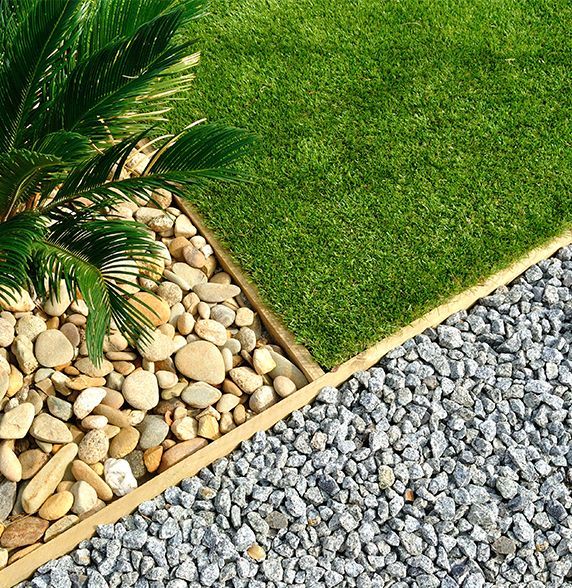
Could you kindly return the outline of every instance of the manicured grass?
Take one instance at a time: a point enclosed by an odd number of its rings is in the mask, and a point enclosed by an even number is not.
[[[253,185],[212,190],[198,198],[201,210],[260,288],[265,298],[321,363],[329,367],[359,351],[470,284],[560,231],[572,219],[571,176],[571,122],[572,5],[566,1],[476,0],[441,2],[430,0],[374,1],[368,0],[217,0],[212,3],[211,15],[192,26],[188,36],[196,36],[204,56],[194,91],[172,113],[173,129],[202,116],[253,130],[259,137],[258,149],[244,167],[257,176]]]

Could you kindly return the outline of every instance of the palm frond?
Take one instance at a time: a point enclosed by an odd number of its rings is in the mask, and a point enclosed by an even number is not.
[[[33,194],[39,191],[42,183],[52,179],[51,173],[61,165],[62,161],[59,157],[45,153],[33,152],[22,148],[5,153],[0,153],[0,218],[7,219],[17,208],[20,204],[26,201]]]
[[[180,25],[181,12],[171,11],[143,25],[130,37],[112,42],[77,64],[52,102],[41,127],[44,132],[64,129],[90,136],[94,143],[109,144],[112,138],[121,139],[129,134],[138,132],[147,126],[150,121],[161,120],[167,97],[189,87],[192,77],[190,69],[196,65],[198,56],[188,56],[188,44],[171,47],[169,42]],[[152,101],[158,101],[158,112],[139,112],[138,108]]]
[[[86,328],[86,341],[90,358],[96,363],[101,359],[103,341],[113,319],[123,334],[132,342],[149,339],[150,322],[133,307],[125,287],[135,276],[133,261],[140,265],[153,263],[159,253],[158,245],[142,226],[132,221],[86,218],[75,215],[67,215],[49,227],[43,241],[34,243],[32,251],[34,264],[32,279],[39,296],[45,299],[63,279],[70,292],[80,292],[90,312]]]
[[[0,224],[0,300],[8,301],[13,300],[15,291],[28,286],[29,282],[29,272],[32,250],[35,243],[43,237],[45,220],[36,213],[23,213]]]
[[[89,138],[83,134],[64,131],[57,131],[43,136],[38,140],[33,150],[59,157],[71,166],[81,164],[93,156],[94,150]]]
[[[80,55],[93,54],[119,38],[128,37],[135,33],[139,27],[161,15],[174,10],[180,11],[183,20],[196,19],[205,13],[207,4],[205,0],[110,0],[104,2],[92,0],[80,42]]]
[[[247,177],[231,165],[244,155],[251,146],[255,139],[254,135],[237,128],[213,124],[202,124],[193,126],[175,137],[156,151],[144,172],[146,176],[152,174],[160,176],[170,172],[182,172],[189,177],[189,181],[219,180],[230,181],[244,181]]]
[[[52,98],[46,90],[50,85],[50,78],[58,72],[77,37],[77,32],[81,18],[81,9],[84,0],[47,0],[30,3],[14,3],[17,10],[22,10],[20,17],[14,22],[10,37],[6,40],[0,68],[0,151],[6,151],[14,147],[25,145],[25,139],[29,130],[35,126],[30,123],[41,111],[41,103]]]

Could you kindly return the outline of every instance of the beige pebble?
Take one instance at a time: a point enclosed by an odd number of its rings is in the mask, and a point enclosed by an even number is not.
[[[221,418],[219,422],[219,428],[222,435],[227,433],[236,427],[235,423],[233,419],[233,415],[229,412],[224,412],[221,414]]]
[[[245,405],[239,404],[233,411],[233,418],[236,424],[239,425],[243,424],[246,420],[246,410],[244,406]]]
[[[221,413],[228,412],[232,411],[239,403],[239,397],[233,394],[224,394],[218,401],[216,405],[216,410]]]
[[[207,439],[215,440],[220,437],[219,427],[217,419],[211,415],[206,415],[199,418],[198,423],[198,435]]]
[[[100,415],[90,415],[81,420],[81,424],[82,428],[86,430],[97,429],[101,429],[105,427],[108,423],[107,417]]]
[[[295,392],[297,388],[295,384],[292,380],[285,376],[279,376],[274,379],[273,384],[275,390],[278,395],[283,398],[289,396]]]
[[[197,420],[191,417],[185,416],[185,417],[174,420],[171,426],[171,430],[174,435],[181,441],[186,441],[192,439],[196,437],[198,433],[198,425]]]
[[[50,496],[44,503],[40,509],[38,514],[42,518],[49,521],[53,521],[61,518],[67,514],[73,506],[74,497],[71,491],[62,491]]]
[[[235,323],[237,327],[248,327],[252,325],[254,321],[254,314],[252,310],[246,307],[242,307],[237,310],[236,314]]]
[[[269,350],[263,347],[255,349],[253,353],[253,364],[255,371],[259,374],[265,374],[270,372],[277,366]]]

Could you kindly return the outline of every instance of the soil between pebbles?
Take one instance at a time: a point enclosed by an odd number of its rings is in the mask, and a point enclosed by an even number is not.
[[[549,260],[531,268],[509,288],[501,288],[471,309],[399,347],[369,372],[359,373],[339,389],[323,388],[317,401],[266,433],[258,434],[231,455],[140,507],[137,513],[114,525],[100,527],[96,536],[71,554],[44,566],[26,587],[133,586],[139,588],[219,586],[280,587],[295,585],[376,587],[465,588],[524,586],[531,588],[572,586],[572,331],[572,248],[566,248]]]

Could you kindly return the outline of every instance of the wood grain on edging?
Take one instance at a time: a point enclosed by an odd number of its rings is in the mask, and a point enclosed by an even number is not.
[[[357,371],[365,370],[376,364],[386,353],[427,329],[436,326],[455,313],[469,308],[479,299],[489,294],[497,288],[512,281],[532,265],[551,256],[556,250],[572,243],[572,232],[568,231],[546,245],[536,249],[509,267],[497,273],[479,285],[465,291],[361,353],[281,401],[174,466],[65,532],[47,544],[43,545],[0,572],[0,587],[9,588],[26,579],[40,566],[70,551],[81,541],[92,536],[97,525],[114,522],[133,511],[140,503],[156,496],[169,487],[178,484],[182,479],[196,474],[200,469],[229,454],[236,446],[256,433],[267,430],[293,412],[310,403],[324,386],[338,386]]]
[[[178,204],[182,211],[187,214],[200,233],[209,243],[212,247],[222,268],[229,273],[256,310],[266,328],[277,344],[281,346],[304,374],[310,382],[324,375],[324,372],[305,347],[297,343],[291,332],[285,328],[282,322],[263,302],[257,289],[246,276],[220,243],[214,234],[205,224],[196,209],[181,199],[177,199]]]

